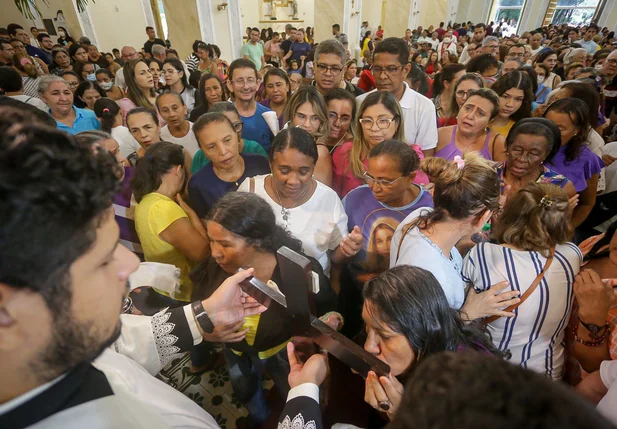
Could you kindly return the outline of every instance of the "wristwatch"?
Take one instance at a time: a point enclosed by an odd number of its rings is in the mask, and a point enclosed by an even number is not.
[[[586,323],[579,318],[580,323],[582,324],[589,333],[591,337],[591,338],[595,339],[599,337],[600,332],[604,330],[607,326],[608,325],[599,326],[594,324],[588,323]]]
[[[214,331],[214,326],[211,320],[205,310],[201,301],[196,301],[190,304],[195,318],[200,327],[205,333],[210,334]]]

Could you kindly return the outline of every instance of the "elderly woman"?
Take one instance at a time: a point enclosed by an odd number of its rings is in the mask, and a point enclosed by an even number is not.
[[[495,148],[503,144],[504,137],[491,131],[490,125],[499,112],[500,100],[496,93],[489,89],[480,89],[470,93],[466,101],[459,111],[457,118],[457,125],[447,127],[443,127],[438,130],[438,142],[434,156],[452,160],[457,156],[461,157],[467,152],[478,151],[481,156],[489,160],[493,160],[495,155]]]
[[[83,131],[96,130],[100,129],[100,123],[93,111],[85,109],[76,108],[73,104],[74,96],[67,81],[62,78],[55,76],[45,76],[41,78],[38,90],[39,96],[49,107],[49,113],[57,122],[58,128],[71,134],[76,134]]]

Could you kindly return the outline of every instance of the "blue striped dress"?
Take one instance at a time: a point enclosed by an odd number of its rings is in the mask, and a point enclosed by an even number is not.
[[[564,334],[572,308],[574,276],[579,273],[582,255],[578,247],[571,243],[556,246],[555,257],[548,271],[536,289],[523,304],[514,310],[515,316],[511,318],[500,318],[488,325],[494,345],[504,352],[508,350],[511,354],[511,362],[556,379],[561,379],[564,374],[565,351],[563,346]],[[509,281],[511,290],[519,290],[522,296],[545,266],[546,258],[537,252],[516,250],[496,244],[485,242],[474,247],[465,258],[463,265],[463,276],[465,281],[472,284],[478,292],[486,290],[495,284],[505,280]]]

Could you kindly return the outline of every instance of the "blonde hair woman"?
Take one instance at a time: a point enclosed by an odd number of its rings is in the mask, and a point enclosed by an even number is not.
[[[393,140],[404,141],[404,129],[402,119],[402,110],[397,100],[389,91],[376,91],[364,99],[358,113],[353,142],[345,142],[333,155],[333,180],[332,187],[342,198],[352,190],[364,184],[364,176],[367,166],[369,151],[380,143],[387,140]],[[426,175],[416,175],[415,183],[427,183]],[[418,145],[411,145],[421,159],[425,158]]]
[[[314,177],[322,183],[328,186],[332,186],[332,162],[329,150],[325,144],[330,132],[330,124],[328,116],[328,109],[325,100],[315,87],[311,86],[306,86],[298,89],[289,99],[283,113],[285,122],[290,126],[302,128],[310,134],[316,142],[318,151],[318,159],[315,168]]]
[[[555,185],[530,183],[508,201],[492,235],[494,243],[484,242],[475,247],[466,258],[463,267],[463,276],[473,284],[476,291],[488,290],[495,281],[508,281],[509,290],[521,292],[521,299],[516,308],[505,308],[509,312],[515,312],[511,320],[496,318],[487,319],[494,345],[502,351],[509,351],[511,362],[546,375],[556,380],[561,379],[564,374],[565,353],[563,345],[564,335],[572,307],[574,278],[579,272],[582,259],[581,251],[574,244],[569,242],[573,232],[570,221],[571,209],[566,192]]]

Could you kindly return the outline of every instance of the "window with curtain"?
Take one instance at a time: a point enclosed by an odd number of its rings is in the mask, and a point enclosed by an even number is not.
[[[573,26],[589,24],[594,15],[601,0],[558,0],[553,17],[552,22],[554,24],[560,24],[565,23]]]
[[[502,25],[502,35],[505,36],[516,33],[521,17],[526,0],[494,0],[492,5],[489,22],[492,21],[495,23],[495,27]]]

